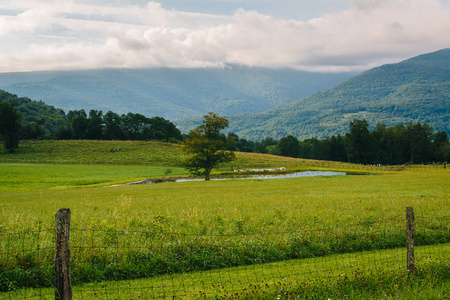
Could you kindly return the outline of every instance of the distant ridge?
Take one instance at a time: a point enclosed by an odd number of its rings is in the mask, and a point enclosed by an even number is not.
[[[401,123],[416,122],[427,123],[437,131],[446,130],[450,135],[450,49],[444,49],[439,51],[422,55],[394,64],[385,65],[372,69],[354,77],[332,88],[312,94],[292,103],[280,106],[259,114],[234,116],[230,117],[230,131],[237,133],[239,137],[256,140],[269,136],[278,138],[291,134],[302,139],[313,137],[321,138],[334,134],[343,134],[348,131],[349,122],[356,118],[366,119],[373,128],[379,122],[392,126]],[[194,126],[198,120],[179,121],[180,128],[185,131]]]
[[[144,114],[149,117],[160,116],[171,120],[203,115],[211,111],[224,115],[259,113],[283,104],[290,103],[310,94],[333,86],[355,75],[346,73],[330,74],[304,72],[291,69],[273,69],[230,66],[225,68],[189,69],[171,69],[167,68],[147,69],[115,69],[80,71],[67,71],[16,73],[8,73],[0,74],[0,88],[8,92],[36,100],[41,100],[48,104],[65,110],[96,109],[106,112],[110,110],[119,114],[131,112]]]
[[[201,122],[201,116],[211,110],[225,116],[231,121],[229,131],[237,133],[239,137],[255,140],[270,136],[278,138],[291,134],[302,139],[313,137],[321,138],[335,134],[347,133],[349,124],[354,118],[366,119],[373,128],[380,122],[391,126],[402,123],[427,123],[437,131],[446,130],[450,135],[450,48],[434,52],[417,56],[398,63],[381,66],[350,78],[352,74],[325,74],[301,72],[290,69],[273,70],[261,68],[233,67],[222,69],[153,69],[40,72],[0,74],[0,89],[36,100],[43,100],[45,104],[64,109],[98,109],[120,113],[134,112],[150,116],[161,116],[175,122],[182,132],[187,132]]]

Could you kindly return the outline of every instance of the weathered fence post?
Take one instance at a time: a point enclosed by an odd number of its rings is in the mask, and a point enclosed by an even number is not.
[[[407,254],[407,270],[409,274],[413,274],[415,271],[415,265],[414,246],[415,232],[413,207],[406,207],[406,232]]]
[[[70,219],[71,213],[69,208],[60,208],[55,216],[55,256],[54,260],[55,268],[55,300],[72,300],[72,291],[70,271],[70,249],[69,245],[70,229]]]

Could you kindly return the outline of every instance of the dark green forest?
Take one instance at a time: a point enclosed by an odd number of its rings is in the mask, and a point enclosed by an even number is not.
[[[419,164],[425,164],[438,162],[443,163],[450,160],[450,144],[446,131],[435,132],[427,123],[409,123],[405,125],[401,124],[389,127],[385,124],[378,123],[375,130],[369,130],[369,123],[364,119],[355,119],[349,123],[348,133],[341,135],[333,135],[323,139],[311,138],[300,141],[295,137],[291,135],[286,136],[278,140],[271,138],[266,138],[258,142],[249,141],[245,139],[239,139],[235,133],[228,134],[235,138],[234,150],[249,152],[269,153],[271,154],[299,158],[346,162],[375,165],[398,165],[410,163]]]
[[[18,148],[19,140],[24,139],[79,139],[102,140],[155,140],[178,141],[182,139],[181,133],[173,123],[161,117],[148,118],[140,114],[129,113],[120,115],[110,111],[105,114],[98,110],[91,110],[87,113],[83,110],[73,110],[65,114],[63,110],[57,109],[42,102],[33,101],[27,98],[17,96],[0,90],[0,137],[3,141],[5,148],[10,152],[14,152]]]
[[[21,116],[21,120],[25,126],[30,127],[26,131],[31,134],[30,136],[25,135],[24,138],[33,138],[37,137],[31,133],[33,129],[37,128],[42,131],[36,135],[48,134],[54,134],[57,128],[65,122],[65,114],[62,109],[58,109],[52,106],[48,105],[41,101],[34,101],[26,97],[18,97],[2,90],[0,90],[0,103],[12,103],[17,109]]]
[[[140,114],[129,113],[120,115],[116,113],[109,111],[105,114],[97,110],[90,110],[88,115],[84,110],[77,110],[73,111],[69,111],[66,117],[66,122],[55,131],[55,139],[76,139],[99,140],[170,140],[177,141],[181,140],[181,132],[177,129],[173,123],[161,117],[148,118]]]

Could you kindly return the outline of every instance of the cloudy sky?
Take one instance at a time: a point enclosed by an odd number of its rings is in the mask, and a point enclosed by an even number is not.
[[[0,72],[100,68],[177,67],[222,67],[232,64],[277,68],[288,67],[304,70],[329,72],[340,71],[362,71],[382,64],[396,62],[420,54],[450,47],[450,0],[154,0],[0,0]]]

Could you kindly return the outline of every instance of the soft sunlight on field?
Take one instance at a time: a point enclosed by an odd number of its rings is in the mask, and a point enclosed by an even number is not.
[[[294,259],[301,259],[338,255],[403,247],[405,243],[404,230],[405,206],[414,206],[418,226],[417,245],[443,245],[449,242],[448,216],[450,215],[449,196],[450,172],[442,167],[424,166],[381,168],[257,155],[239,154],[240,162],[252,166],[264,165],[287,166],[289,170],[316,169],[329,169],[357,172],[364,175],[329,176],[263,180],[259,179],[165,183],[141,185],[110,185],[143,179],[173,176],[186,176],[188,172],[175,164],[176,159],[158,166],[150,164],[78,164],[60,163],[66,156],[61,143],[54,155],[42,154],[42,159],[48,162],[54,159],[54,163],[28,163],[26,154],[15,162],[1,163],[0,220],[1,245],[0,260],[5,276],[16,276],[17,287],[47,285],[12,270],[31,267],[40,279],[51,277],[51,268],[46,268],[53,259],[53,254],[43,249],[51,249],[55,212],[63,206],[72,210],[71,228],[71,242],[74,247],[72,272],[76,285],[90,282],[94,273],[106,288],[111,280],[115,286],[123,274],[151,274],[156,277],[167,273],[162,264],[175,273],[190,274],[195,282],[195,272],[258,263],[272,263]],[[393,280],[399,275],[387,269],[374,274],[368,272],[364,280],[381,280],[380,273]],[[146,151],[148,162],[156,163],[160,151]],[[430,273],[426,269],[421,273],[436,279],[449,270],[442,264],[442,273]],[[130,162],[139,159],[140,154],[130,146]],[[214,171],[218,173],[230,172],[232,167],[229,165]],[[172,148],[169,161],[180,152],[176,145]],[[358,291],[354,279],[349,280],[346,286]],[[24,249],[34,249],[37,242],[39,257],[34,257],[35,251],[27,253]],[[297,291],[295,282],[283,287],[292,289],[292,296]],[[215,276],[213,273],[198,273],[199,278]],[[92,154],[86,161],[99,159]],[[102,143],[100,149],[113,147]],[[239,269],[226,271],[239,273]],[[107,160],[116,154],[108,154]],[[108,262],[113,256],[114,264]],[[385,281],[384,286],[389,286],[389,281]]]

